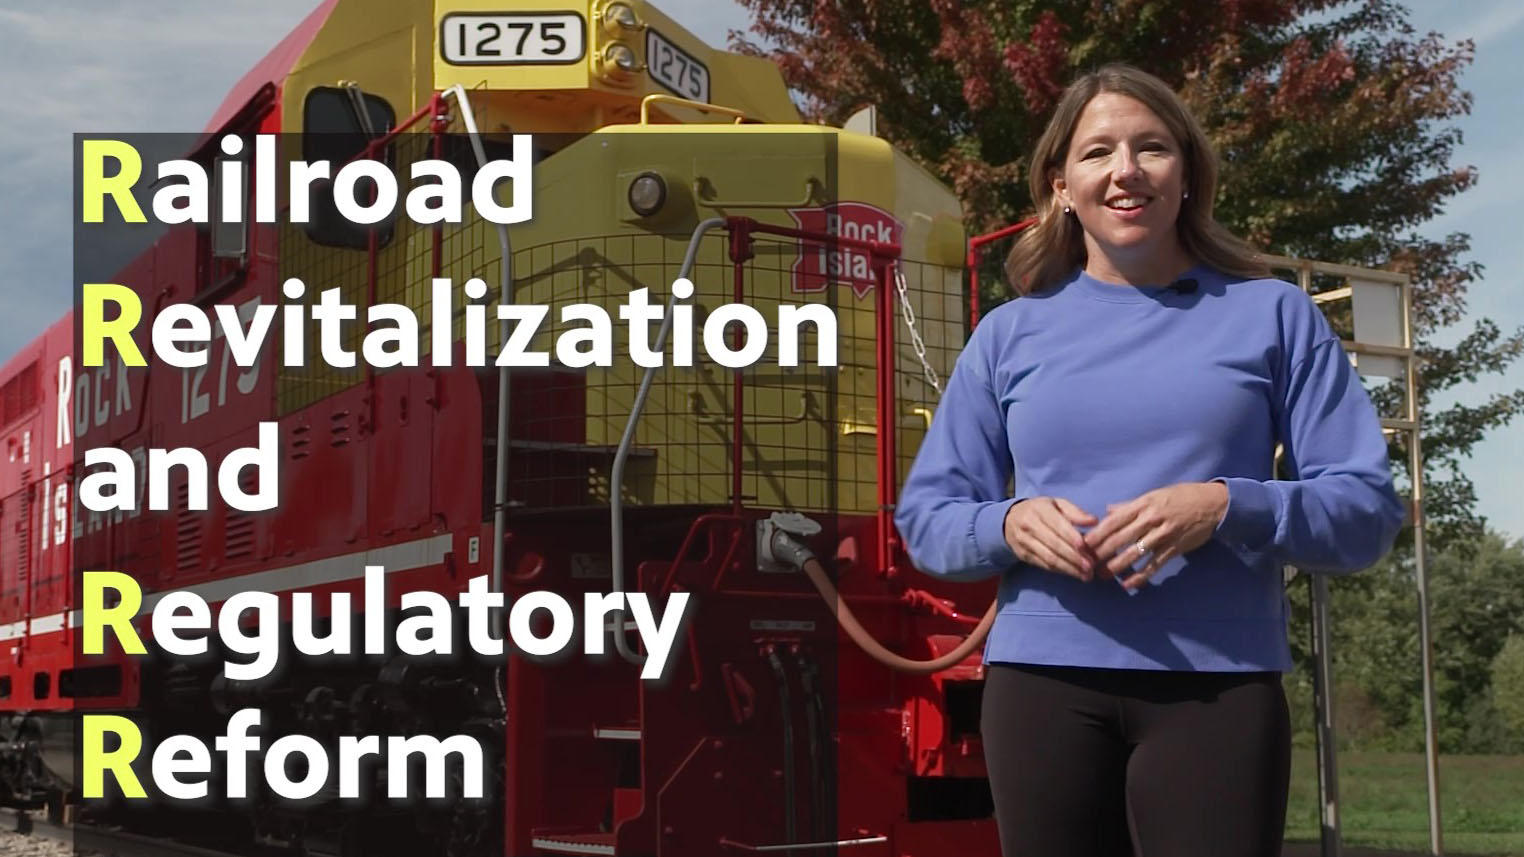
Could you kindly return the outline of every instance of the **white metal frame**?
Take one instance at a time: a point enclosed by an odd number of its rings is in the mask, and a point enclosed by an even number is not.
[[[1429,599],[1425,549],[1425,529],[1420,410],[1417,394],[1418,359],[1413,340],[1412,284],[1407,274],[1280,256],[1266,256],[1265,260],[1272,268],[1295,271],[1298,285],[1320,305],[1341,300],[1351,300],[1355,322],[1354,339],[1341,343],[1360,373],[1360,356],[1369,356],[1376,365],[1369,374],[1389,377],[1386,367],[1398,366],[1404,386],[1405,412],[1402,417],[1381,417],[1383,432],[1407,435],[1411,478],[1411,519],[1414,530],[1414,558],[1417,588],[1424,705],[1426,762],[1431,853],[1441,855],[1442,847]],[[1322,852],[1325,857],[1338,857],[1342,849],[1338,815],[1337,766],[1331,690],[1331,657],[1329,652],[1327,579],[1324,575],[1310,574],[1315,655],[1318,760],[1322,826]],[[1312,278],[1315,273],[1343,277],[1347,285],[1311,295]],[[1396,307],[1380,307],[1380,284],[1393,287]],[[1374,298],[1378,305],[1365,305]]]

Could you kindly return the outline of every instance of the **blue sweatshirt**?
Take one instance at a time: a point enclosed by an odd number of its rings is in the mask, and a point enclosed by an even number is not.
[[[1221,671],[1289,670],[1283,564],[1331,574],[1369,567],[1389,550],[1406,514],[1394,491],[1378,415],[1334,332],[1311,298],[1281,280],[1244,280],[1202,265],[1183,275],[1198,281],[1195,293],[1102,282],[1077,269],[1063,285],[1005,303],[983,317],[961,353],[900,495],[895,522],[917,568],[952,581],[1000,577],[998,616],[985,647],[985,661],[1116,668]],[[1003,520],[1012,504],[1038,495],[1064,498],[1103,521],[1108,507],[1174,482],[1225,482],[1229,504],[1213,535],[1201,548],[1167,562],[1144,588],[1130,594],[1117,579],[1088,582],[1019,562],[1004,539]],[[1293,482],[1274,478],[1276,443],[1281,445]]]

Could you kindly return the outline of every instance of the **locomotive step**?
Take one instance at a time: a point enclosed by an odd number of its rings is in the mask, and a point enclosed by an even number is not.
[[[601,855],[615,855],[615,833],[593,833],[562,833],[538,835],[532,838],[532,846],[538,850],[560,854]]]
[[[618,724],[607,726],[595,726],[593,732],[595,739],[622,741],[641,741],[642,733],[640,725],[633,724]]]

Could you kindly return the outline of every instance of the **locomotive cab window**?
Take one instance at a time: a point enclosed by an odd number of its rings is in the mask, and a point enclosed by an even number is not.
[[[310,163],[327,160],[330,164],[330,175],[334,174],[346,163],[361,153],[370,142],[392,130],[396,124],[395,112],[386,100],[352,86],[342,87],[318,87],[310,90],[304,102],[302,147],[303,159]],[[324,246],[367,249],[370,228],[378,229],[378,245],[383,246],[390,241],[393,230],[393,216],[369,227],[348,221],[336,208],[331,180],[315,181],[311,188],[310,221],[303,226],[311,241]],[[389,143],[380,155],[387,167],[394,167],[395,147]],[[362,179],[356,189],[362,195],[374,184]]]
[[[211,250],[213,258],[231,260],[241,268],[248,257],[249,219],[247,210],[232,212],[237,217],[227,217],[220,203],[214,203],[209,212],[211,224]],[[236,194],[236,199],[247,201],[249,197],[250,152],[252,147],[252,137],[243,136],[243,149],[233,156],[220,152],[214,160],[212,174],[212,199],[217,201]],[[224,189],[223,185],[227,171],[226,165],[235,161],[239,166],[235,181],[241,186],[235,191]]]
[[[254,128],[247,126],[216,135],[215,141],[192,157],[208,172],[211,200],[208,206],[206,223],[197,227],[197,300],[207,300],[246,275],[250,256],[253,213],[249,196],[252,186]],[[228,155],[219,141],[229,137],[240,140],[243,147]],[[238,201],[229,209],[224,198]],[[225,186],[236,182],[237,188]]]

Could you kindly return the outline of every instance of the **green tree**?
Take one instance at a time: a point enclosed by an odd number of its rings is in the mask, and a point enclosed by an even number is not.
[[[1419,380],[1425,427],[1427,509],[1434,546],[1466,550],[1486,527],[1460,463],[1479,439],[1524,411],[1524,390],[1498,395],[1478,406],[1433,407],[1433,394],[1505,369],[1524,352],[1524,329],[1505,334],[1489,321],[1479,321],[1455,348],[1438,348],[1428,337],[1463,316],[1466,291],[1482,275],[1479,264],[1465,261],[1470,236],[1456,232],[1434,241],[1414,231],[1477,181],[1476,170],[1451,163],[1461,133],[1446,122],[1470,110],[1471,98],[1457,83],[1474,47],[1412,32],[1405,9],[1388,0],[1264,2],[1245,0],[740,0],[753,14],[752,37],[732,32],[734,49],[773,57],[809,117],[836,125],[864,105],[878,106],[880,133],[949,182],[965,203],[970,230],[979,232],[1011,222],[1030,210],[1022,163],[1068,80],[1107,61],[1128,61],[1169,81],[1198,114],[1222,156],[1222,179],[1214,208],[1221,222],[1269,252],[1401,271],[1413,276],[1420,351],[1426,361]],[[1407,453],[1394,443],[1391,453],[1405,471]],[[984,296],[994,302],[1006,297],[1003,288]]]
[[[1493,661],[1491,681],[1494,705],[1509,736],[1517,745],[1524,746],[1524,634],[1513,634],[1507,641]]]
[[[1489,531],[1471,552],[1437,551],[1430,556],[1429,579],[1438,731],[1441,747],[1448,752],[1500,751],[1509,696],[1497,696],[1496,665],[1508,641],[1524,637],[1524,544]],[[1422,683],[1415,572],[1410,555],[1394,554],[1368,571],[1336,580],[1331,587],[1330,626],[1335,677],[1343,692],[1336,698],[1336,712],[1349,727],[1347,736],[1361,735],[1371,743],[1413,751],[1423,746]],[[1301,579],[1292,584],[1293,609],[1306,615],[1306,584]],[[1297,659],[1310,667],[1310,642],[1295,636],[1291,642]],[[1356,723],[1349,720],[1363,707],[1370,711]],[[1373,724],[1386,734],[1373,734]]]

